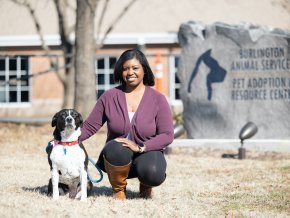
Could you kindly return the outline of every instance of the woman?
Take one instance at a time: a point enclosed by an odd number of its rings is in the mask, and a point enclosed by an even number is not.
[[[140,185],[140,196],[146,198],[151,198],[152,188],[158,186],[165,180],[166,174],[166,161],[162,150],[173,141],[174,136],[172,115],[168,104],[164,96],[150,87],[154,85],[154,76],[146,58],[142,52],[136,49],[125,51],[120,57],[115,65],[114,74],[114,81],[122,85],[107,91],[101,95],[91,113],[83,125],[80,140],[85,140],[97,132],[106,121],[108,130],[106,143],[99,157],[97,164],[103,171],[107,172],[109,180],[113,190],[115,199],[126,199],[125,193],[127,184],[126,179],[139,177]]]

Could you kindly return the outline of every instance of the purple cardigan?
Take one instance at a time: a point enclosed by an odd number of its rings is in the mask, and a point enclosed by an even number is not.
[[[107,91],[99,98],[91,113],[84,123],[81,132],[80,140],[83,141],[85,140],[97,132],[106,121],[108,130],[107,135],[107,142],[118,137],[127,137],[130,130],[131,132],[135,143],[145,143],[147,151],[160,150],[171,144],[174,138],[174,133],[172,116],[170,108],[164,96],[150,87],[146,86],[145,91],[138,108],[133,117],[133,118],[130,124],[126,103],[125,93],[124,93],[122,85]]]

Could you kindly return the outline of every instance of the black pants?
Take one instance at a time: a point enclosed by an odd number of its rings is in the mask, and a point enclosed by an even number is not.
[[[143,153],[136,153],[132,152],[129,148],[125,147],[120,143],[113,140],[107,143],[104,148],[99,158],[98,165],[101,169],[105,171],[104,166],[103,159],[103,155],[107,161],[113,165],[118,166],[123,166],[129,164],[131,161],[132,163],[128,178],[138,178],[140,182],[146,185],[153,186],[157,186],[163,183],[166,177],[166,161],[164,155],[162,151],[151,151]]]

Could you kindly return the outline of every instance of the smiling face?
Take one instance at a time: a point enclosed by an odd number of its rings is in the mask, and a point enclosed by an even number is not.
[[[123,64],[123,66],[122,77],[127,87],[136,87],[142,85],[143,85],[144,71],[142,66],[139,61],[135,58],[128,60]]]

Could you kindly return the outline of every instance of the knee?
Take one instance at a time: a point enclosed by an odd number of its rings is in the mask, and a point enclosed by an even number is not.
[[[150,164],[143,168],[138,170],[137,168],[138,176],[138,178],[140,182],[146,185],[154,187],[154,186],[158,186],[162,184],[165,181],[166,177],[165,169],[162,169],[156,165],[152,164]]]
[[[113,140],[112,140],[108,142],[107,142],[103,150],[103,153],[106,157],[108,153],[109,154],[113,152],[115,153],[120,151],[121,149],[121,145],[122,147],[121,143],[117,142]]]
[[[122,143],[120,143],[114,140],[110,140],[105,146],[103,150],[103,153],[107,161],[112,164],[118,166],[126,165],[131,162],[132,156],[133,154],[131,150],[123,146]]]

